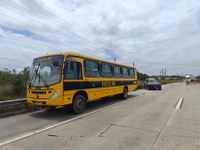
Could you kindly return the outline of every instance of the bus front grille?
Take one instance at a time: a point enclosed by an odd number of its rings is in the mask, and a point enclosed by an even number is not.
[[[32,91],[32,94],[46,94],[46,91]]]

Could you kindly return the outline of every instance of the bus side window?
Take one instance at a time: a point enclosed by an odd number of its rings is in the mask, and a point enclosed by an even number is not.
[[[112,73],[111,66],[112,65],[103,63],[101,65],[101,70],[102,68],[101,72],[101,76],[104,77],[112,77]]]
[[[64,78],[67,79],[82,79],[82,78],[81,63],[72,61],[68,61],[65,63],[64,74]]]
[[[100,77],[100,71],[99,62],[95,61],[87,60],[85,60],[85,76],[88,77]]]
[[[129,77],[128,68],[126,67],[122,67],[123,76],[124,78],[128,78]]]
[[[131,67],[129,70],[130,76],[130,78],[134,78],[134,74],[135,76],[134,71]]]
[[[115,77],[121,77],[121,70],[120,66],[115,66],[114,64],[113,69],[114,78]]]

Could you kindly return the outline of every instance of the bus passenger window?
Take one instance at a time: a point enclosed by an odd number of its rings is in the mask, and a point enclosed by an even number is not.
[[[115,77],[121,77],[121,71],[120,66],[113,66],[114,76]]]
[[[134,71],[133,69],[129,69],[131,79],[132,78],[136,77],[135,76]]]
[[[64,78],[67,79],[82,79],[81,64],[82,63],[71,61],[67,61],[65,64],[65,66],[64,71],[65,69],[64,74]]]
[[[102,66],[102,74],[101,72],[102,77],[112,77],[112,74],[111,65],[102,63],[101,68]]]
[[[100,77],[100,73],[99,64],[98,62],[89,60],[85,60],[85,76],[90,77]]]
[[[122,67],[123,76],[124,78],[128,78],[129,77],[128,68],[126,67]]]

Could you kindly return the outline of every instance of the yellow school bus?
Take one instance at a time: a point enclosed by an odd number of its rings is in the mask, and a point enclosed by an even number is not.
[[[68,52],[49,54],[35,58],[30,69],[29,81],[27,88],[27,102],[33,105],[38,106],[43,106],[53,110],[58,106],[62,106],[71,104],[72,108],[75,113],[81,113],[85,110],[87,102],[98,99],[104,97],[115,95],[120,95],[123,99],[127,99],[129,91],[134,91],[137,87],[137,77],[136,68],[134,67],[121,64],[92,57],[76,53]]]

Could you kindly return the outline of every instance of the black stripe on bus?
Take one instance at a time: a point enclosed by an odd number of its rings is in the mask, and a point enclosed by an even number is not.
[[[85,89],[93,88],[106,87],[116,86],[125,85],[129,85],[134,83],[133,79],[132,81],[102,81],[86,82],[64,82],[64,90],[70,90]]]

